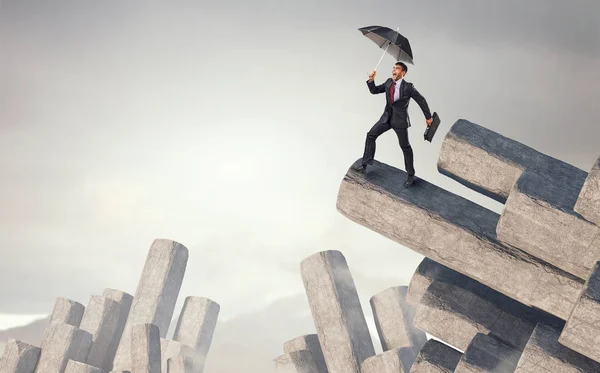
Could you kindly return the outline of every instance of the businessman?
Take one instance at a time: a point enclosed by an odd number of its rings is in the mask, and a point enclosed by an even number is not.
[[[425,98],[419,93],[412,83],[405,81],[404,77],[407,72],[407,66],[401,62],[396,62],[392,71],[392,77],[387,79],[383,84],[377,86],[374,82],[376,71],[374,70],[370,73],[367,82],[368,88],[372,94],[386,93],[386,105],[383,114],[367,134],[363,158],[361,164],[356,170],[360,172],[366,172],[367,165],[371,164],[374,158],[376,147],[376,139],[382,134],[391,128],[396,132],[403,153],[407,175],[408,175],[404,186],[409,187],[414,183],[414,176],[415,172],[414,167],[413,152],[409,142],[408,133],[408,127],[411,127],[409,116],[407,111],[410,98],[414,99],[420,107],[426,119],[427,127],[432,123],[432,116]]]

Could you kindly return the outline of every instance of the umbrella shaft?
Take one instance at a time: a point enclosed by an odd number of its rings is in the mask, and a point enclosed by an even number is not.
[[[389,41],[388,44],[376,67],[375,70],[377,70],[377,68],[381,62],[386,53],[388,48],[391,43]]]

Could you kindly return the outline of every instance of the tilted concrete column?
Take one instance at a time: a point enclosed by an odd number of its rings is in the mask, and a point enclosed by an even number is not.
[[[130,310],[133,299],[133,296],[125,292],[116,289],[106,288],[103,293],[103,297],[114,300],[119,306],[119,317],[117,327],[111,343],[109,344],[106,356],[105,364],[102,368],[107,371],[111,371],[113,367],[113,362],[115,358],[116,352],[120,342]]]
[[[397,354],[402,358],[403,369],[408,372],[418,352],[427,340],[425,333],[413,326],[415,314],[415,308],[407,303],[405,299],[407,290],[407,286],[395,286],[387,289],[377,294],[370,299],[371,306],[374,317],[375,323],[382,347],[382,351],[386,351],[399,348],[402,352]]]
[[[587,176],[586,172],[569,164],[546,155],[535,150],[530,147],[466,120],[460,118],[451,128],[444,139],[440,151],[437,166],[439,172],[474,190],[492,198],[502,203],[506,201],[511,189],[525,170],[544,175],[550,175],[554,181],[566,190],[578,192],[581,188]],[[574,206],[575,199],[567,202]]]
[[[131,341],[132,345],[131,350],[131,373],[161,373],[161,349],[159,329],[156,325],[150,324],[135,324],[132,329],[132,337]]]
[[[89,302],[81,322],[80,329],[89,332],[92,336],[92,345],[85,363],[104,370],[111,365],[112,361],[107,361],[110,344],[114,342],[119,320],[120,310],[119,305],[116,301],[100,296],[92,296]]]
[[[99,368],[84,363],[71,360],[69,360],[66,367],[65,372],[66,373],[105,373],[105,371]]]
[[[217,323],[220,310],[220,305],[212,300],[204,297],[194,297],[190,296],[186,298],[174,333],[173,340],[193,347],[196,351],[194,358],[196,373],[202,373],[204,368],[206,359],[211,345],[213,336]]]
[[[196,355],[193,347],[176,341],[160,338],[161,356],[161,367],[162,373],[167,373],[168,359],[179,356],[182,356],[194,358],[194,363]],[[198,367],[199,372],[204,369],[203,365]]]
[[[58,297],[56,300],[42,339],[42,344],[53,325],[60,324],[65,324],[79,327],[81,321],[86,307],[80,303],[70,299],[62,297]]]
[[[197,373],[194,369],[194,362],[193,358],[185,356],[178,356],[172,357],[167,360],[167,373]]]
[[[539,323],[536,327],[519,360],[515,373],[561,372],[562,373],[591,373],[600,372],[600,363],[597,362],[570,349],[559,342],[559,336],[561,332],[561,325]]]
[[[500,243],[497,239],[495,231],[499,215],[459,196],[420,179],[410,188],[403,188],[402,184],[406,177],[406,172],[375,161],[364,175],[349,169],[343,180],[338,193],[337,208],[343,215],[354,221],[450,268],[474,279],[528,306],[534,306],[563,319],[567,318],[575,303],[584,281],[517,248]]]
[[[38,347],[13,339],[8,340],[0,361],[0,373],[33,373],[39,360],[41,349]]]
[[[600,261],[597,261],[571,314],[564,327],[558,340],[562,344],[588,357],[600,362]]]
[[[443,343],[433,339],[429,339],[421,349],[415,360],[409,373],[452,373],[458,364],[462,356],[462,353]]]
[[[320,373],[326,373],[328,372],[326,364],[321,347],[317,334],[310,334],[297,337],[284,343],[283,347],[284,353],[288,354],[295,351],[299,351],[306,350],[310,351],[315,361],[316,366]]]
[[[375,355],[374,348],[350,270],[342,253],[334,250],[315,253],[301,261],[301,273],[306,293],[317,332],[329,373],[360,373],[361,365],[366,358]]]
[[[319,373],[319,372],[314,359],[310,351],[306,350],[302,350],[300,351],[295,351],[282,355],[275,360],[275,364],[277,373]]]
[[[58,323],[53,325],[47,330],[46,339],[42,342],[40,358],[36,367],[36,373],[64,373],[67,364],[70,359],[79,362],[85,362],[92,344],[92,335],[71,325]]]
[[[130,370],[131,364],[131,338],[133,325],[140,324],[153,324],[159,329],[160,337],[165,338],[173,313],[185,272],[188,258],[188,249],[180,243],[170,240],[158,239],[153,242],[148,254],[146,261],[132,304],[126,324],[115,358],[113,366],[113,370]]]
[[[414,360],[414,353],[411,349],[393,348],[395,349],[388,350],[374,356],[367,358],[362,364],[362,373],[401,373],[410,371],[410,364],[408,367],[404,364],[408,360],[407,358]]]
[[[586,279],[596,260],[600,258],[600,227],[584,219],[573,211],[573,204],[577,197],[578,191],[566,188],[561,184],[556,183],[553,176],[544,176],[528,171],[523,173],[511,190],[496,229],[499,240],[506,243],[520,248],[528,253],[570,273],[582,279]]]
[[[586,219],[600,226],[600,156],[594,164],[585,181],[574,207],[575,211],[580,214]]]
[[[521,355],[521,351],[512,348],[500,340],[493,336],[478,333],[473,339],[467,349],[462,356],[454,371],[456,373],[474,373],[479,372],[484,373],[513,373]]]
[[[516,307],[507,302],[500,302],[492,297],[488,297],[446,282],[436,280],[428,288],[417,309],[415,320],[415,326],[453,346],[465,352],[472,340],[478,333],[492,334],[515,349],[522,350],[527,343],[538,321],[534,311],[522,305]]]

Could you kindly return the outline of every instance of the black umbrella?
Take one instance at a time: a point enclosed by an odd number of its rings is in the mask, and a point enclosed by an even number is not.
[[[386,52],[393,56],[398,61],[402,61],[414,65],[412,51],[408,39],[397,32],[399,28],[395,31],[389,28],[380,26],[370,26],[368,27],[364,27],[359,29],[363,34],[365,36],[377,44],[384,52],[375,69],[376,70]]]

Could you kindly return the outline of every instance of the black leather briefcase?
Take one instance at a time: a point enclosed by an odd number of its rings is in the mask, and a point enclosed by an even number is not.
[[[432,115],[432,119],[433,119],[432,123],[426,129],[424,133],[424,140],[427,141],[431,142],[440,123],[441,122],[437,113],[435,111]]]

